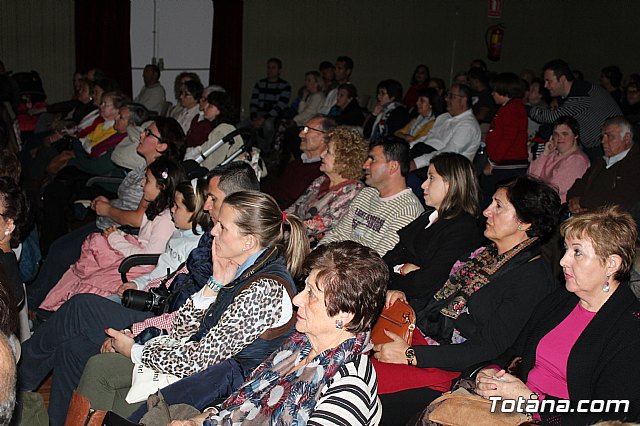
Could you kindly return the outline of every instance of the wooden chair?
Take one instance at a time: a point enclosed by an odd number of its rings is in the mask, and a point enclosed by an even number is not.
[[[89,400],[85,397],[76,391],[73,392],[73,393],[65,423],[65,426],[102,426],[104,418],[107,412],[103,410],[95,410],[91,409]]]

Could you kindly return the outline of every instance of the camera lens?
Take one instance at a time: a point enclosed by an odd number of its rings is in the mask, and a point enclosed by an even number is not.
[[[127,308],[142,311],[148,311],[150,307],[152,300],[152,295],[144,291],[128,289],[123,294],[122,301],[122,305]]]

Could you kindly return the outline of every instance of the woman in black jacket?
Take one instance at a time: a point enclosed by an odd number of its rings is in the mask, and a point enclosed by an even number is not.
[[[428,172],[427,179],[422,185],[425,200],[428,207],[424,213],[398,232],[400,240],[396,246],[383,257],[389,267],[391,279],[387,296],[387,306],[392,305],[395,300],[400,299],[407,300],[416,312],[420,312],[446,280],[455,261],[464,257],[480,245],[480,232],[476,222],[480,212],[478,183],[471,162],[462,155],[453,153],[442,153],[432,159]]]

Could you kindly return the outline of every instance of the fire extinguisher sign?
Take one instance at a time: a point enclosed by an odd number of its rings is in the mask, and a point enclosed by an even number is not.
[[[488,0],[488,17],[493,18],[499,18],[501,17],[502,9],[502,0]]]

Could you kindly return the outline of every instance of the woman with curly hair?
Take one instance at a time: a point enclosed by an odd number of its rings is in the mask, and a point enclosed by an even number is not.
[[[343,216],[347,212],[349,204],[358,194],[364,185],[360,180],[362,173],[362,165],[367,158],[368,148],[364,139],[357,131],[342,127],[338,127],[330,133],[326,151],[321,155],[322,161],[320,169],[324,174],[313,181],[303,194],[287,209],[287,213],[294,214],[302,218],[312,243],[317,243]]]

